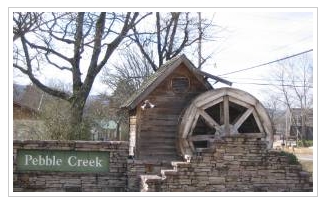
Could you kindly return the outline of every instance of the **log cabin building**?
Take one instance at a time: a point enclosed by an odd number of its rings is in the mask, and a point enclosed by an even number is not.
[[[174,58],[163,65],[139,87],[139,89],[120,107],[125,108],[129,111],[130,123],[129,131],[130,139],[129,155],[139,160],[171,161],[183,159],[178,149],[177,141],[178,135],[178,127],[183,112],[191,101],[198,95],[214,88],[206,79],[212,79],[216,82],[220,82],[229,85],[233,84],[228,81],[197,69],[185,55]]]

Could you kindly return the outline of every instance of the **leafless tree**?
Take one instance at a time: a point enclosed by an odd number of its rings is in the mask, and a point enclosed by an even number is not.
[[[36,20],[37,26],[21,26],[24,24],[33,24],[32,17],[30,17],[30,23],[23,22],[24,18],[18,16],[37,16],[37,13],[26,13],[28,14],[15,13],[14,22],[14,31],[19,37],[14,38],[14,61],[13,66],[28,76],[32,83],[48,94],[67,101],[70,105],[70,124],[74,126],[69,139],[78,139],[79,129],[79,125],[82,121],[84,105],[97,75],[106,64],[110,57],[127,35],[130,30],[150,13],[139,14],[141,13],[88,13],[80,12],[78,13],[43,13],[41,18]],[[67,93],[50,87],[38,77],[45,68],[54,68],[62,71],[71,74],[72,92]]]
[[[293,108],[299,108],[301,111],[301,131],[297,131],[300,135],[300,139],[305,138],[306,128],[306,124],[308,117],[309,111],[311,111],[313,106],[313,71],[312,60],[310,55],[305,55],[290,59],[279,63],[278,71],[274,71],[273,76],[274,80],[279,81],[279,84],[276,86],[281,95],[280,101],[284,103],[287,108],[292,114]],[[293,114],[291,115],[293,124],[297,125],[297,121]]]
[[[115,91],[120,91],[121,94],[129,95],[139,88],[143,81],[150,76],[153,72],[147,60],[143,57],[141,53],[135,50],[135,48],[128,48],[122,51],[122,56],[117,62],[113,64],[114,72],[106,68],[103,71],[103,75],[100,80],[109,87],[114,93],[118,93]],[[120,100],[124,100],[124,98]]]
[[[128,113],[120,109],[120,105],[124,103],[136,90],[138,90],[143,81],[149,77],[153,72],[149,64],[139,51],[137,51],[135,47],[131,47],[133,48],[128,48],[121,51],[122,53],[120,59],[112,65],[113,71],[107,68],[103,70],[101,79],[102,83],[106,84],[113,92],[108,98],[109,102],[109,108],[110,116],[116,117],[123,128],[127,127],[128,119]]]
[[[35,31],[40,26],[42,21],[42,17],[43,13],[37,13],[25,12],[27,13],[20,12],[16,12],[18,13],[14,13],[13,18],[14,23],[13,30],[13,41],[17,40],[19,38],[29,32]]]
[[[161,13],[156,11],[154,21],[156,26],[152,29],[149,29],[149,26],[137,26],[133,28],[134,35],[131,35],[131,40],[135,42],[143,56],[145,57],[154,71],[155,71],[168,60],[169,60],[177,56],[184,51],[187,47],[191,47],[199,41],[208,40],[207,30],[212,27],[212,22],[198,17],[197,13],[184,12],[186,13],[179,12]],[[200,59],[198,68],[200,68],[203,64],[210,56],[210,55],[204,58],[200,55]]]

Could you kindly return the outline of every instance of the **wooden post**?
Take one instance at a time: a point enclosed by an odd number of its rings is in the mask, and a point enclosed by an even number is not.
[[[133,156],[135,155],[134,153],[136,141],[136,124],[137,120],[135,115],[131,116],[129,118],[130,127],[129,125],[129,156]]]
[[[224,110],[223,116],[224,118],[224,127],[225,135],[230,135],[230,130],[229,115],[229,98],[228,96],[224,96],[223,110]]]
[[[121,141],[120,127],[120,122],[118,119],[117,123],[116,134],[118,142],[119,141]]]

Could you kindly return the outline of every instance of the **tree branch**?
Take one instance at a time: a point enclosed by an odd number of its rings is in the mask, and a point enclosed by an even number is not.
[[[160,20],[160,16],[159,12],[156,12],[156,26],[157,32],[156,30],[157,38],[157,46],[158,58],[159,64],[160,66],[163,60],[162,55],[163,55],[162,52],[161,44],[162,46],[161,37],[161,29]],[[163,48],[164,50],[165,45]],[[155,71],[157,70],[155,69],[154,69]]]
[[[69,99],[69,95],[67,93],[50,88],[39,81],[34,75],[32,69],[31,59],[30,58],[26,40],[24,36],[21,36],[21,40],[25,56],[26,60],[27,70],[17,64],[13,64],[13,66],[20,70],[22,73],[26,74],[35,85],[45,92],[51,95],[58,97],[62,99],[67,100]]]
[[[26,39],[25,38],[25,42],[32,48],[39,49],[53,54],[66,61],[71,63],[71,58],[69,58],[58,52],[48,47],[40,46],[30,42]]]
[[[134,32],[135,39],[131,38],[131,39],[135,41],[135,42],[139,48],[140,51],[147,60],[148,62],[151,66],[154,71],[157,71],[158,67],[157,66],[153,61],[149,55],[147,53],[141,43],[139,37],[137,33],[136,28],[133,28],[133,32]]]
[[[65,70],[72,71],[72,68],[64,66],[60,66],[53,62],[52,62],[48,56],[48,53],[46,53],[45,56],[49,64],[50,64],[61,70]]]
[[[131,17],[131,13],[129,12],[126,17],[123,27],[120,33],[109,45],[107,49],[104,57],[98,66],[98,70],[102,70],[101,69],[106,63],[108,59],[120,43],[126,36],[129,30],[133,28],[136,24],[136,20],[139,15],[138,11],[137,13],[136,11],[131,19],[130,15]]]
[[[172,18],[174,22],[174,24],[171,35],[170,36],[170,40],[168,50],[166,56],[166,60],[170,60],[171,58],[171,53],[173,52],[173,48],[175,36],[177,29],[178,22],[180,13],[172,13]]]

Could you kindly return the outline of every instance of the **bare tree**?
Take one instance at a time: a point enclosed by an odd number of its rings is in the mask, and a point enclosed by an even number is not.
[[[39,26],[34,27],[26,32],[24,26],[20,26],[21,22],[24,18],[17,17],[18,21],[14,20],[14,32],[19,33],[20,43],[16,39],[14,42],[14,62],[13,66],[28,76],[30,80],[42,90],[47,93],[58,98],[68,101],[70,105],[70,124],[74,127],[68,139],[78,139],[80,134],[79,125],[82,121],[83,111],[85,103],[97,75],[106,64],[113,53],[134,26],[150,13],[141,15],[138,13],[87,13],[81,12],[79,13],[46,13],[42,14],[41,22],[37,22]],[[72,92],[68,93],[47,86],[38,76],[46,68],[54,68],[71,74]],[[30,13],[30,17],[38,14]],[[14,16],[19,16],[19,13],[15,13]]]
[[[128,113],[120,109],[120,105],[124,103],[129,97],[132,94],[137,90],[138,90],[143,81],[149,77],[153,72],[147,60],[142,56],[140,52],[135,50],[135,48],[126,48],[128,49],[122,50],[123,56],[113,65],[114,71],[109,70],[107,68],[103,70],[101,79],[102,83],[106,84],[113,92],[111,96],[109,96],[109,110],[113,116],[118,117],[119,122],[123,127],[127,127],[128,119]]]
[[[19,38],[29,32],[31,32],[35,30],[40,26],[42,19],[42,17],[43,13],[34,13],[26,12],[28,13],[16,12],[18,13],[14,13],[13,18],[14,23],[13,30],[13,41],[17,40]]]
[[[181,53],[188,47],[192,47],[192,45],[207,39],[207,30],[212,26],[212,22],[206,20],[193,15],[197,13],[184,12],[186,13],[177,12],[163,13],[155,12],[155,25],[154,29],[150,29],[137,26],[133,28],[134,35],[131,35],[131,39],[135,42],[143,56],[145,57],[154,71],[155,71],[168,60],[169,60],[177,56]],[[198,67],[199,69],[210,56],[204,58],[200,55]]]
[[[282,94],[280,102],[283,102],[290,113],[293,113],[293,108],[299,108],[301,113],[301,131],[297,131],[300,135],[300,139],[303,139],[305,137],[306,129],[306,124],[308,117],[309,112],[312,110],[313,104],[313,94],[312,90],[313,80],[313,68],[311,60],[309,55],[304,55],[299,57],[290,59],[279,63],[279,67],[278,71],[274,72],[273,79],[280,82],[277,86],[278,91]],[[297,125],[297,121],[295,115],[291,114],[292,122],[295,125]],[[298,128],[295,129],[298,130]]]
[[[112,89],[115,94],[118,90],[120,94],[128,95],[132,93],[139,88],[143,81],[150,76],[153,72],[147,60],[143,57],[141,53],[134,48],[128,48],[122,51],[122,56],[119,61],[113,64],[114,72],[106,68],[103,71],[103,75],[100,80],[105,84],[111,89]],[[124,98],[119,101],[125,101]]]

